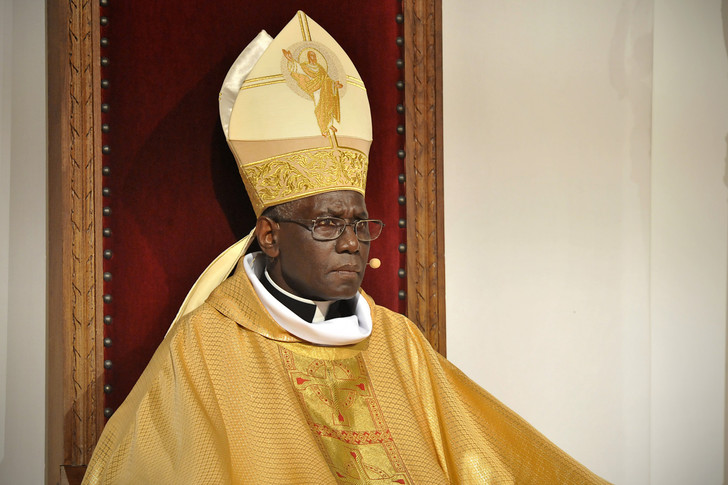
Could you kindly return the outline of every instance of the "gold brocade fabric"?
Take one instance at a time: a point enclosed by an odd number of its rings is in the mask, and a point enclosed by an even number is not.
[[[365,194],[368,155],[355,149],[334,146],[330,147],[296,151],[245,165],[240,167],[241,178],[246,181],[252,203],[262,214],[262,209],[305,197],[333,190],[352,190]]]
[[[105,427],[84,479],[85,484],[415,484],[473,483],[566,484],[605,483],[572,459],[434,351],[411,321],[371,302],[374,329],[369,339],[347,347],[322,347],[304,343],[275,324],[259,301],[241,268],[215,290],[204,305],[180,321],[161,344],[136,386]]]

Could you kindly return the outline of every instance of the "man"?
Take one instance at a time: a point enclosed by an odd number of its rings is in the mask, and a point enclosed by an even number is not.
[[[339,483],[601,483],[600,479],[578,464],[435,352],[410,320],[377,305],[360,290],[371,242],[379,236],[383,224],[369,215],[363,198],[371,124],[365,88],[349,58],[324,30],[300,12],[274,40],[262,34],[240,55],[225,81],[221,95],[222,124],[259,220],[253,233],[221,255],[201,276],[180,310],[180,314],[126,401],[108,422],[90,464],[83,483],[307,483],[314,484]],[[295,58],[311,47],[324,56],[330,77],[340,84],[341,118],[324,139],[310,107],[286,67],[287,51]],[[252,237],[256,237],[262,252],[244,254]]]

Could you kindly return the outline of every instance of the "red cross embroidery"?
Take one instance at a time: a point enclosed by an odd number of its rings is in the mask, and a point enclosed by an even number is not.
[[[350,421],[347,415],[347,411],[359,396],[364,397],[370,396],[367,379],[354,374],[350,369],[340,363],[318,360],[311,363],[305,372],[290,372],[295,387],[302,392],[311,391],[319,400],[332,409],[332,421],[334,426],[349,426]]]

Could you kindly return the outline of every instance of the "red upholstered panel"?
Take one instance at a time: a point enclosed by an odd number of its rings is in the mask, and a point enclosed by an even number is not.
[[[301,2],[277,1],[152,2],[144,0],[111,1],[100,13],[109,20],[100,33],[110,43],[101,50],[109,65],[102,67],[102,77],[110,82],[101,95],[109,110],[101,116],[110,129],[102,137],[109,150],[102,162],[111,172],[103,178],[111,193],[103,202],[112,211],[103,221],[112,234],[104,240],[104,248],[113,251],[113,258],[104,261],[104,269],[113,279],[104,283],[104,292],[114,299],[105,305],[105,314],[113,318],[105,330],[112,343],[104,355],[113,365],[106,372],[106,382],[112,386],[106,405],[114,410],[126,396],[165,333],[184,297],[199,274],[218,253],[251,230],[255,221],[232,155],[227,148],[218,117],[217,96],[224,76],[237,55],[262,28],[275,36],[300,8],[327,30],[353,59],[368,89],[374,124],[374,143],[371,151],[367,201],[371,216],[386,220],[385,234],[374,243],[370,254],[383,260],[381,269],[369,270],[363,286],[378,302],[397,311],[405,311],[397,292],[406,287],[397,270],[404,267],[404,256],[397,251],[406,234],[397,225],[405,210],[396,200],[404,192],[397,176],[405,171],[397,153],[405,141],[395,130],[405,120],[395,109],[403,99],[395,84],[404,74],[395,65],[402,54],[394,39],[403,33],[394,18],[401,8],[400,1],[374,2],[363,0]]]

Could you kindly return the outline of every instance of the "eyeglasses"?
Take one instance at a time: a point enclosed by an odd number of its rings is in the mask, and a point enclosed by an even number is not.
[[[326,216],[322,216],[315,219],[279,219],[275,222],[286,222],[295,223],[304,227],[312,232],[313,239],[320,241],[328,241],[337,239],[343,234],[347,226],[352,226],[357,239],[362,242],[369,242],[378,238],[381,234],[384,224],[381,220],[367,219],[355,220],[351,222],[341,218]]]

